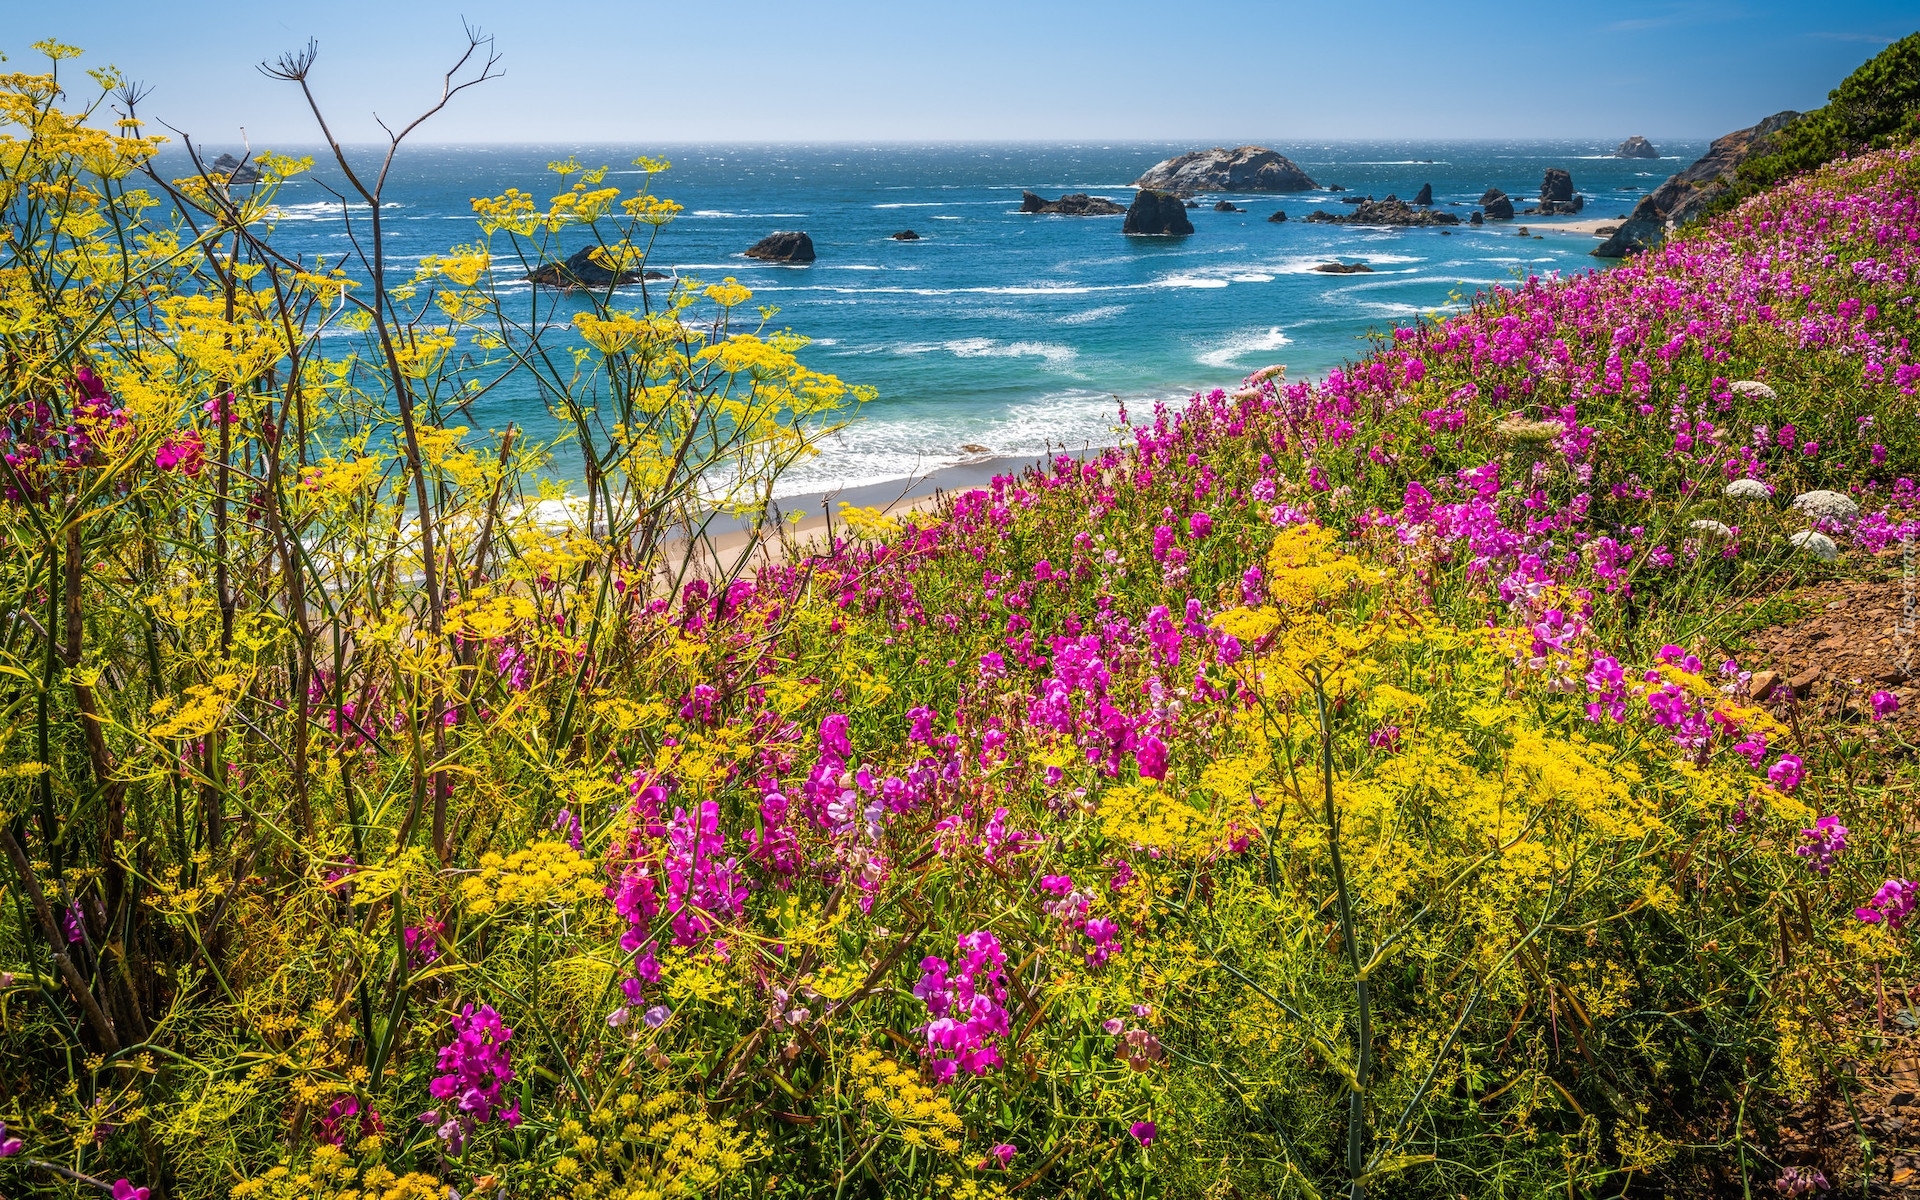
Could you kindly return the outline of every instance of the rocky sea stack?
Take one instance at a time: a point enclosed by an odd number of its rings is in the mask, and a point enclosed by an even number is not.
[[[1433,202],[1433,192],[1431,183],[1424,183],[1422,187],[1412,202],[1415,206],[1431,206]]]
[[[223,153],[211,163],[206,165],[206,173],[210,178],[234,186],[247,186],[257,183],[261,177],[259,171],[251,164],[243,164],[230,153]]]
[[[1669,222],[1681,225],[1716,201],[1729,188],[1731,179],[1741,164],[1763,148],[1764,141],[1801,115],[1795,111],[1782,111],[1748,128],[1727,134],[1712,143],[1707,154],[1642,198],[1616,232],[1591,252],[1596,256],[1620,258],[1644,251],[1658,243]]]
[[[1186,205],[1179,197],[1169,192],[1151,189],[1142,189],[1137,194],[1132,205],[1127,211],[1123,232],[1130,235],[1179,236],[1193,234],[1194,228],[1186,213]]]
[[[618,272],[594,260],[593,255],[598,246],[590,246],[577,251],[561,263],[545,263],[528,273],[527,279],[537,285],[565,290],[596,289],[634,284],[646,279],[664,279],[670,277],[663,271],[632,271]]]
[[[1656,159],[1660,157],[1659,151],[1643,136],[1635,135],[1620,144],[1613,153],[1615,158]]]
[[[1188,153],[1156,164],[1134,182],[1137,188],[1171,192],[1183,197],[1205,192],[1287,192],[1314,190],[1318,185],[1292,161],[1266,147],[1244,146],[1233,149],[1222,148]]]
[[[746,256],[771,262],[802,264],[814,262],[816,258],[815,249],[808,234],[801,231],[778,231],[762,239],[745,252]]]
[[[921,235],[914,231],[909,229],[900,231],[890,235],[892,240],[901,241],[914,241],[921,240]]]
[[[1489,187],[1479,201],[1487,219],[1510,219],[1516,214],[1510,198],[1501,189]]]
[[[1305,217],[1306,222],[1362,225],[1427,226],[1458,225],[1461,219],[1453,214],[1413,206],[1391,194],[1385,200],[1360,202],[1351,212],[1338,214],[1316,211]]]
[[[1548,168],[1544,173],[1538,206],[1527,210],[1528,214],[1551,215],[1573,215],[1583,210],[1585,198],[1575,192],[1570,172],[1560,168]]]
[[[1078,216],[1106,216],[1123,214],[1128,210],[1119,204],[1102,197],[1094,197],[1084,193],[1066,194],[1056,201],[1049,201],[1032,191],[1023,191],[1021,213]]]

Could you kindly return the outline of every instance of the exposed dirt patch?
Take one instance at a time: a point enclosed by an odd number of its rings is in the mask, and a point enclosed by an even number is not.
[[[1920,1198],[1920,1060],[1913,1055],[1914,1010],[1906,1007],[1884,1023],[1891,1049],[1880,1070],[1862,1073],[1850,1103],[1832,1090],[1788,1113],[1780,1123],[1775,1157],[1782,1166],[1791,1166],[1807,1177],[1818,1170],[1829,1182],[1834,1194],[1860,1193],[1863,1168],[1870,1165],[1869,1195]]]
[[[1753,672],[1752,690],[1781,718],[1809,730],[1820,724],[1846,723],[1886,751],[1900,753],[1920,744],[1920,582],[1894,577],[1826,584],[1793,597],[1810,608],[1800,619],[1751,635],[1753,650],[1741,656],[1742,665]],[[1878,1003],[1862,1016],[1880,1035],[1869,1039],[1870,1059],[1854,1065],[1850,1104],[1837,1086],[1785,1114],[1779,1126],[1775,1160],[1804,1172],[1821,1171],[1836,1194],[1861,1191],[1862,1175],[1870,1176],[1867,1195],[1920,1198],[1920,1006],[1920,989],[1891,980],[1877,981]],[[1882,721],[1873,722],[1870,697],[1883,689],[1899,698],[1899,710]]]
[[[1815,609],[1797,621],[1760,632],[1751,638],[1758,653],[1746,655],[1742,665],[1754,673],[1753,692],[1777,709],[1797,700],[1801,715],[1832,720],[1867,720],[1871,715],[1869,700],[1875,691],[1886,690],[1899,698],[1900,710],[1884,723],[1884,731],[1911,741],[1920,740],[1920,579],[1912,588],[1913,612],[1909,612],[1909,585],[1898,576],[1887,580],[1845,582],[1826,585],[1801,597],[1814,603]]]

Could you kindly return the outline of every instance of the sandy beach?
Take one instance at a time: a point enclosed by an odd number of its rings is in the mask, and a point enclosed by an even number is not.
[[[1564,221],[1553,219],[1549,222],[1535,217],[1534,223],[1527,223],[1525,218],[1516,217],[1513,222],[1517,226],[1524,224],[1532,234],[1554,233],[1595,237],[1605,237],[1625,221],[1622,216],[1585,218],[1573,221]]]
[[[996,475],[1015,475],[1043,460],[1029,456],[984,456],[976,460],[956,464],[901,479],[792,496],[774,501],[779,520],[756,531],[731,518],[716,518],[697,552],[706,574],[716,568],[727,573],[745,557],[750,567],[775,560],[784,546],[796,549],[826,537],[830,528],[840,526],[842,506],[874,510],[893,519],[933,512],[948,495],[988,485]],[[679,564],[678,547],[668,547],[665,556],[670,563]],[[1095,451],[1061,451],[1079,458]]]

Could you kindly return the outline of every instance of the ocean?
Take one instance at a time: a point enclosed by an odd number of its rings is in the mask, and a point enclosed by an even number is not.
[[[1343,184],[1349,196],[1411,197],[1430,182],[1436,205],[1465,219],[1487,186],[1502,187],[1522,209],[1537,195],[1545,168],[1566,167],[1588,204],[1579,218],[1524,218],[1476,227],[1371,229],[1305,223],[1312,210],[1349,211],[1332,191],[1228,197],[1246,213],[1215,213],[1210,195],[1190,214],[1196,233],[1182,239],[1124,237],[1120,219],[1020,214],[1023,188],[1050,198],[1078,190],[1129,203],[1132,181],[1154,163],[1198,144],[962,145],[406,146],[387,187],[390,262],[408,271],[421,256],[478,238],[468,199],[518,187],[542,199],[560,189],[545,164],[569,156],[612,168],[607,182],[631,190],[639,174],[628,165],[641,152],[672,160],[655,189],[686,208],[661,234],[649,266],[712,282],[731,275],[780,311],[774,323],[811,337],[806,363],[879,392],[819,456],[786,476],[777,491],[787,496],[897,479],[984,457],[1037,457],[1052,448],[1111,445],[1121,404],[1136,414],[1282,361],[1294,378],[1318,376],[1367,350],[1369,333],[1465,303],[1475,292],[1530,276],[1604,269],[1593,235],[1556,230],[1572,222],[1624,216],[1643,193],[1704,152],[1705,143],[1656,141],[1661,160],[1615,160],[1611,146],[1579,141],[1268,143],[1324,185]],[[315,172],[286,186],[275,241],[283,250],[338,259],[347,245],[326,186],[337,186],[337,171],[319,154]],[[535,393],[507,382],[472,407],[474,424],[497,430],[512,421],[536,439],[558,431]],[[809,233],[819,257],[810,267],[763,264],[741,253],[768,232],[799,229]],[[1327,276],[1311,269],[1332,259],[1370,264],[1373,274]],[[552,469],[563,480],[570,464],[563,450]],[[920,241],[891,240],[910,228]]]

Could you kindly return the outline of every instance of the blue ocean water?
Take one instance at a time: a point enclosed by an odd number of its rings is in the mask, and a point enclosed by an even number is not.
[[[879,392],[818,459],[783,480],[782,495],[905,477],[988,453],[1038,456],[1050,447],[1110,444],[1120,404],[1135,410],[1235,380],[1274,361],[1288,363],[1291,377],[1315,376],[1366,351],[1369,331],[1461,304],[1476,291],[1531,275],[1604,269],[1591,234],[1564,230],[1572,222],[1625,216],[1640,195],[1704,151],[1704,143],[1659,141],[1661,161],[1613,159],[1610,146],[1584,142],[1419,142],[1271,143],[1323,185],[1343,184],[1348,195],[1409,198],[1431,182],[1436,204],[1465,218],[1487,186],[1499,186],[1525,208],[1548,167],[1566,167],[1588,204],[1579,218],[1522,218],[1478,228],[1371,229],[1305,223],[1314,208],[1348,212],[1334,192],[1229,196],[1245,213],[1212,212],[1213,195],[1190,214],[1197,232],[1185,239],[1126,238],[1120,220],[1020,214],[1022,188],[1048,196],[1079,190],[1129,203],[1132,181],[1152,164],[1196,145],[411,146],[402,151],[388,188],[388,252],[398,268],[477,236],[468,199],[517,186],[543,199],[559,189],[545,164],[572,154],[587,166],[611,165],[609,182],[632,189],[638,176],[627,164],[642,152],[673,161],[656,189],[686,209],[661,235],[649,266],[712,281],[731,275],[781,310],[776,322],[815,339],[803,355],[808,364]],[[338,175],[326,162],[285,189],[276,241],[284,250],[340,256],[347,238],[326,189]],[[557,429],[532,390],[507,385],[473,407],[474,422],[496,430],[512,420],[537,438]],[[765,265],[741,253],[769,231],[806,230],[819,253],[812,266]],[[1373,274],[1328,276],[1310,269],[1331,259],[1368,262]],[[903,228],[921,234],[917,242],[891,240]]]

